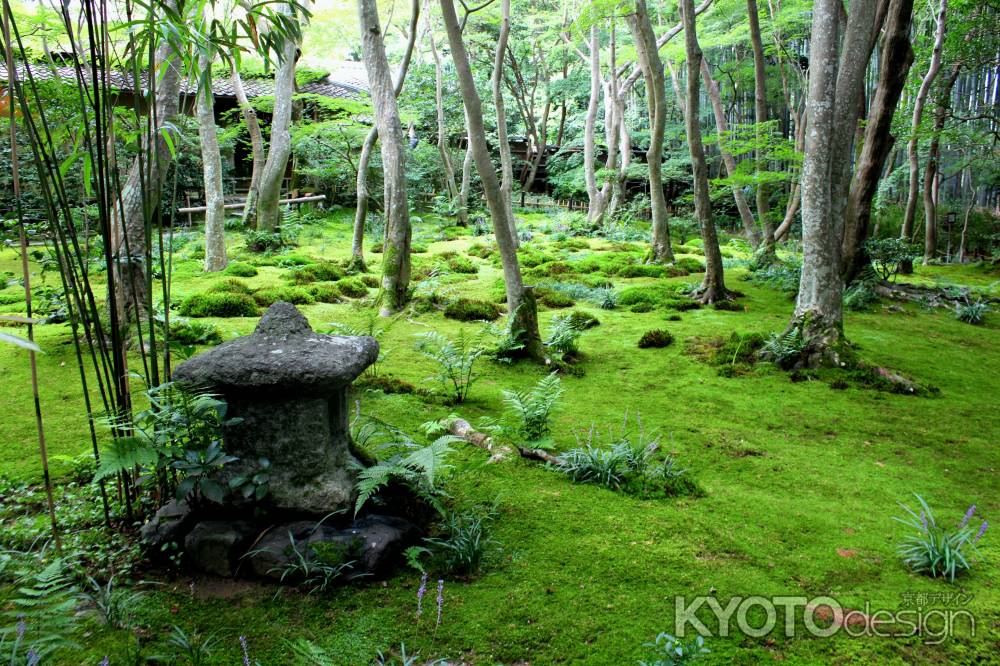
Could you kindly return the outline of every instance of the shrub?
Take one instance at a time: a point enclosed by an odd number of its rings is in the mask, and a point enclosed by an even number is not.
[[[911,261],[917,253],[912,246],[898,238],[883,238],[881,239],[871,239],[865,242],[864,248],[870,259],[873,268],[883,280],[889,281],[894,279],[905,261]]]
[[[592,314],[579,310],[572,310],[567,316],[573,326],[579,330],[583,331],[600,325],[600,321]]]
[[[975,553],[977,544],[988,527],[988,523],[984,520],[978,530],[969,523],[976,513],[976,505],[970,506],[965,515],[955,528],[942,527],[937,524],[929,506],[921,496],[914,494],[921,506],[919,515],[905,505],[900,504],[910,517],[894,519],[914,529],[916,533],[907,537],[899,547],[898,551],[904,562],[912,571],[934,577],[946,577],[953,582],[957,574],[963,573],[971,568],[967,552]]]
[[[494,303],[473,299],[461,298],[448,304],[444,311],[444,317],[460,321],[493,321],[500,317],[500,308]]]
[[[745,279],[758,284],[764,284],[793,296],[798,293],[799,284],[801,280],[801,265],[782,262],[772,262],[748,273]]]
[[[332,282],[318,282],[309,285],[308,290],[316,302],[325,303],[338,303],[342,300],[340,290],[336,284]]]
[[[311,294],[306,288],[291,286],[284,286],[280,287],[272,287],[259,290],[252,295],[258,305],[266,307],[278,301],[282,301],[298,305],[314,304],[315,300]]]
[[[257,268],[249,263],[236,261],[237,262],[230,262],[223,272],[227,275],[235,277],[254,277],[259,274]]]
[[[336,281],[336,285],[343,296],[351,298],[361,298],[367,296],[368,292],[368,288],[359,277],[353,276],[340,279]]]
[[[321,262],[307,265],[300,268],[289,274],[289,278],[296,284],[306,284],[323,281],[325,282],[343,279],[346,275],[344,270],[339,266],[331,262]]]
[[[638,348],[662,348],[668,346],[674,342],[674,336],[669,332],[662,329],[654,329],[645,332],[638,341]]]
[[[572,307],[575,303],[572,297],[565,293],[545,289],[547,290],[540,290],[539,297],[539,301],[544,305],[551,308],[561,308]]]
[[[221,330],[213,324],[205,322],[182,320],[173,320],[170,324],[170,341],[183,345],[217,345],[223,341]]]
[[[189,317],[254,317],[258,315],[258,308],[253,298],[248,295],[225,292],[191,294],[180,303],[179,310],[181,315]]]
[[[230,278],[214,285],[208,288],[207,292],[221,292],[245,294],[251,294],[254,290],[248,285],[242,281],[234,278]]]

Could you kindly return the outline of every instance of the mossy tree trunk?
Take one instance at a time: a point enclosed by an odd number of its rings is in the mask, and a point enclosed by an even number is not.
[[[399,311],[407,302],[409,289],[411,232],[406,184],[405,161],[405,143],[381,31],[376,0],[358,0],[358,15],[361,28],[363,53],[380,141],[384,180],[384,204],[386,227],[381,290],[381,315],[389,315]]]
[[[706,273],[698,293],[702,303],[711,303],[729,298],[725,285],[721,251],[719,247],[711,204],[708,177],[708,169],[703,146],[699,121],[700,93],[700,79],[702,71],[703,55],[697,38],[695,13],[693,0],[682,0],[680,4],[684,26],[687,63],[687,91],[685,107],[685,125],[692,165],[694,188],[695,214],[700,226],[706,265]]]
[[[205,206],[205,247],[204,268],[205,272],[218,272],[225,268],[227,264],[225,241],[225,208],[223,190],[222,163],[215,120],[211,70],[212,60],[210,53],[204,52],[199,56],[199,63],[204,75],[197,97],[196,106],[202,157]]]
[[[471,151],[481,180],[492,220],[503,269],[508,309],[512,318],[511,329],[520,331],[524,355],[534,359],[542,359],[543,351],[538,330],[536,306],[532,291],[524,286],[507,212],[500,193],[500,184],[490,156],[483,119],[482,106],[462,37],[462,33],[452,0],[441,0],[440,5],[455,67],[464,102]]]

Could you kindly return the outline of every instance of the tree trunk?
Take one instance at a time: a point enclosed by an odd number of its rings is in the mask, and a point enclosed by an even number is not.
[[[687,89],[685,121],[687,139],[692,163],[695,211],[701,230],[706,264],[706,273],[699,292],[702,303],[712,303],[729,297],[724,283],[724,275],[721,252],[719,247],[711,205],[708,178],[708,169],[703,147],[699,119],[700,91],[700,75],[703,70],[706,75],[708,71],[703,62],[703,55],[697,38],[695,10],[693,0],[681,0],[680,5],[684,26],[687,63]]]
[[[585,184],[589,202],[588,211],[588,221],[593,225],[600,224],[603,208],[601,197],[601,191],[598,186],[596,176],[596,123],[598,115],[601,92],[600,47],[597,24],[593,24],[591,28],[589,48],[590,80],[590,92],[585,119],[584,132],[584,162]]]
[[[473,154],[471,148],[471,144],[467,145],[465,155],[463,160],[462,177],[459,199],[459,204],[461,219],[465,219],[468,225],[469,213],[469,201],[473,160]]]
[[[630,28],[633,34],[641,71],[646,84],[650,119],[650,144],[647,151],[652,219],[652,261],[659,263],[672,263],[674,259],[670,242],[668,216],[662,181],[662,148],[666,121],[665,84],[663,63],[659,55],[657,41],[651,25],[645,0],[636,0],[635,13],[628,17]]]
[[[351,265],[362,272],[367,270],[363,255],[364,232],[369,206],[369,194],[367,177],[371,155],[378,136],[378,127],[374,125],[366,136],[359,158],[356,180],[356,209],[353,229]],[[420,0],[412,0],[411,5],[411,17],[407,44],[394,83],[394,96],[398,98],[403,86],[415,46],[418,30],[420,11]]]
[[[151,254],[149,229],[152,215],[160,203],[160,195],[172,157],[169,145],[164,137],[165,128],[178,113],[180,90],[180,59],[169,42],[163,38],[155,51],[156,87],[151,126],[142,138],[141,154],[134,159],[120,192],[113,220],[114,249],[112,270],[115,279],[110,280],[109,290],[113,290],[116,315],[121,322],[139,321],[148,315],[149,299],[147,261]],[[178,5],[172,0],[167,0],[164,5],[176,11]]]
[[[459,193],[455,178],[455,171],[449,149],[444,104],[444,77],[441,59],[433,34],[433,30],[428,21],[428,37],[435,68],[435,94],[437,127],[438,131],[437,146],[442,163],[443,177],[447,191],[453,205],[457,205]]]
[[[909,166],[909,187],[900,238],[907,242],[912,234],[915,217],[919,184],[918,134],[922,116],[928,94],[941,66],[941,61],[946,25],[947,0],[940,0],[941,3],[936,17],[936,28],[934,45],[928,70],[924,76],[915,99],[911,124],[911,134],[907,147]]]
[[[204,53],[199,58],[200,67],[205,74],[202,88],[198,91],[196,104],[203,166],[205,204],[205,247],[204,268],[205,272],[216,272],[225,268],[227,264],[225,241],[225,206],[223,192],[222,164],[214,113],[214,96],[212,91],[211,56]]]
[[[925,219],[925,240],[923,264],[927,265],[935,258],[937,247],[937,206],[938,200],[936,182],[938,176],[940,157],[940,139],[949,112],[951,92],[961,68],[961,63],[954,65],[948,79],[940,92],[936,109],[932,136],[928,154],[928,161],[925,173],[923,194]]]
[[[766,94],[766,78],[765,63],[759,21],[759,12],[756,0],[747,0],[747,5],[751,43],[753,54],[754,65],[755,133],[756,146],[755,157],[756,162],[755,169],[758,180],[756,190],[757,217],[762,227],[763,255],[764,260],[775,257],[774,225],[769,215],[768,186],[759,178],[764,160],[764,151],[761,144],[770,132],[763,125],[769,121]]]
[[[507,212],[500,193],[500,185],[491,160],[483,119],[482,108],[452,0],[441,0],[440,4],[453,59],[465,106],[471,152],[483,186],[492,220],[503,269],[508,309],[510,314],[512,331],[519,331],[524,355],[534,359],[542,359],[543,353],[538,328],[536,306],[532,290],[523,285],[516,249],[511,232],[511,223],[506,218]]]
[[[410,277],[410,250],[411,232],[406,185],[405,158],[405,141],[396,104],[396,97],[383,42],[376,0],[358,0],[358,13],[362,36],[362,49],[375,115],[375,122],[380,140],[384,182],[384,203],[386,234],[383,255],[383,268],[380,298],[382,315],[387,316],[397,312],[407,303]]]
[[[291,153],[290,127],[292,118],[296,63],[299,55],[299,42],[293,39],[287,39],[282,47],[279,64],[274,78],[274,105],[270,127],[270,140],[266,158],[261,174],[258,196],[255,227],[261,231],[273,231],[278,228],[281,218],[279,202],[288,160]]]
[[[860,274],[867,262],[864,250],[864,243],[868,236],[872,203],[889,154],[895,143],[895,138],[891,133],[892,120],[913,61],[913,52],[909,38],[913,9],[913,0],[891,0],[880,57],[880,70],[878,84],[870,109],[861,151],[850,189],[850,194],[845,216],[844,233],[841,250],[842,273],[844,284],[848,284]]]
[[[836,91],[837,87],[840,2],[836,0],[816,0],[813,6],[807,110],[809,126],[806,136],[801,182],[802,199],[803,253],[802,275],[791,327],[798,329],[805,344],[808,365],[841,365],[837,350],[842,338],[842,289],[833,222],[831,218],[831,185]]]
[[[231,78],[235,95],[246,125],[251,144],[252,164],[251,178],[242,216],[242,223],[245,227],[256,218],[256,212],[261,174],[264,164],[265,158],[262,132],[256,112],[250,103],[246,95],[239,71],[234,65]]]
[[[729,132],[718,86],[711,77],[706,59],[702,58],[701,71],[708,93],[716,123],[719,147],[727,173],[730,178],[734,177],[738,166],[734,157],[725,147],[725,135]],[[760,246],[762,238],[741,187],[735,182],[730,186],[744,228],[744,232],[748,240],[754,248]]]
[[[510,0],[501,0],[502,12],[500,32],[495,57],[492,81],[492,93],[496,114],[498,150],[500,154],[501,169],[500,195],[506,211],[506,218],[510,226],[510,231],[515,249],[519,244],[518,234],[513,213],[512,196],[514,178],[511,152],[507,130],[506,113],[502,86],[504,63],[510,30]]]

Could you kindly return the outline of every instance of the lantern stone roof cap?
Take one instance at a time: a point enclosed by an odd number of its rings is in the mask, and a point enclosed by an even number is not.
[[[174,380],[221,390],[250,391],[285,391],[299,395],[322,394],[341,389],[348,385],[379,357],[379,344],[374,338],[367,336],[333,336],[314,332],[305,317],[290,303],[279,301],[270,306],[251,335],[231,340],[186,361],[177,367],[173,374]]]

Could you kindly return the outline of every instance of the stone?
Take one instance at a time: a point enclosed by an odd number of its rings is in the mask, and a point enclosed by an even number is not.
[[[172,542],[180,543],[184,535],[191,526],[193,519],[191,507],[184,501],[172,500],[157,511],[154,515],[140,530],[140,535],[144,544],[149,550],[158,551],[165,545]]]
[[[377,576],[387,573],[401,558],[404,550],[415,542],[419,535],[419,530],[411,523],[403,519],[389,516],[371,515],[356,521],[352,527],[344,532],[354,538],[360,540],[361,555],[358,564],[363,572],[370,575]]]
[[[245,545],[254,535],[255,530],[251,524],[243,521],[228,522],[220,521],[204,521],[197,524],[184,539],[185,553],[200,571],[223,577],[230,577],[234,575]]]
[[[223,435],[225,452],[240,459],[223,469],[224,478],[254,473],[262,457],[270,462],[269,503],[278,509],[317,515],[352,508],[355,478],[353,471],[356,461],[350,452],[349,410],[347,392],[352,381],[378,358],[379,344],[369,336],[337,336],[314,333],[305,317],[291,304],[277,301],[264,314],[253,334],[224,343],[177,366],[172,377],[178,382],[206,388],[225,399],[229,408]]]

